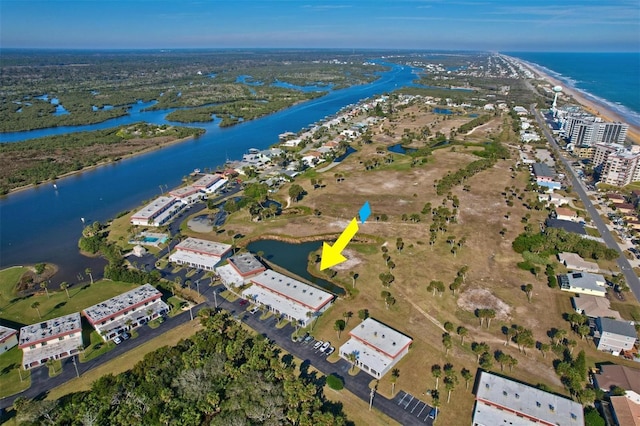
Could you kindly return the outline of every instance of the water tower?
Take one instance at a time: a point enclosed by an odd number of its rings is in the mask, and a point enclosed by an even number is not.
[[[557,110],[556,108],[558,95],[561,91],[562,93],[563,88],[561,86],[557,85],[558,86],[554,86],[552,90],[555,92],[553,101],[552,106],[553,115],[555,118]]]

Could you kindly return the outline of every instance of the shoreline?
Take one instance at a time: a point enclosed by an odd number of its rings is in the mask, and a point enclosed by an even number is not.
[[[567,83],[561,81],[556,77],[552,76],[540,65],[526,61],[516,57],[503,55],[529,69],[538,79],[545,80],[554,86],[558,85],[563,87],[562,93],[566,96],[570,97],[586,111],[591,114],[609,122],[621,122],[628,125],[627,140],[633,144],[640,144],[640,127],[627,121],[625,117],[620,113],[614,110],[608,105],[596,99],[590,98],[595,96],[575,87],[567,85]]]
[[[9,192],[1,196],[3,197],[7,197],[13,194],[34,188],[49,183],[55,183],[57,180],[62,179],[81,173],[88,171],[107,165],[112,164],[140,155],[167,147],[176,144],[188,141],[188,140],[196,138],[196,136],[187,136],[189,137],[178,139],[162,144],[149,147],[137,152],[128,154],[125,155],[116,160],[105,161],[77,170],[68,172],[54,178],[43,181],[37,184],[32,184],[26,185],[9,190]]]

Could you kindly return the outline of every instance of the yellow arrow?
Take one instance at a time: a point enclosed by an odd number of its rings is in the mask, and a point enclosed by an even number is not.
[[[341,253],[346,247],[349,242],[355,235],[359,229],[357,221],[354,217],[352,220],[336,241],[332,247],[324,241],[322,250],[320,270],[326,269],[343,262],[347,260]]]

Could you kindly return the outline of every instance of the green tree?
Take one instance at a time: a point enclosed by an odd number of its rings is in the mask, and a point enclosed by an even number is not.
[[[345,328],[346,325],[344,320],[339,320],[336,320],[334,324],[334,329],[337,333],[338,339],[340,338],[341,333]]]
[[[437,391],[439,383],[439,378],[440,378],[442,374],[442,370],[440,365],[438,364],[434,364],[433,366],[432,364],[431,371],[433,376],[436,380],[435,388]]]
[[[301,199],[305,192],[303,188],[300,185],[296,184],[292,184],[292,185],[289,189],[289,195],[294,202],[298,201]]]
[[[459,326],[457,329],[457,334],[460,336],[461,340],[461,345],[464,345],[464,340],[467,335],[468,337],[468,329],[463,326]]]
[[[40,288],[45,290],[48,299],[50,296],[48,292],[48,283],[46,282],[41,282],[40,284]]]
[[[394,395],[395,387],[396,382],[400,375],[400,370],[396,368],[393,368],[391,372],[391,376],[392,392],[392,396]]]
[[[70,296],[68,291],[69,285],[70,284],[65,281],[60,284],[60,288],[65,291],[68,298],[69,300],[70,298]]]
[[[36,301],[31,304],[31,308],[35,309],[37,312],[40,319],[42,318],[41,315],[39,308],[40,304],[41,303]]]
[[[473,377],[473,375],[469,369],[463,368],[461,371],[461,375],[465,381],[466,389],[468,390],[469,383],[470,381]]]
[[[86,267],[85,272],[90,278],[90,282],[93,286],[94,283],[93,276],[92,277],[92,272],[91,268],[87,268]]]

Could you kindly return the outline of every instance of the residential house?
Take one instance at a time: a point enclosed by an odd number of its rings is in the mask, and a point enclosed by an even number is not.
[[[609,352],[617,356],[622,350],[626,351],[632,349],[637,339],[637,333],[632,323],[627,321],[622,321],[601,317],[596,319],[596,333],[594,333],[597,343],[597,349],[602,351]]]
[[[17,330],[8,327],[0,326],[0,354],[4,353],[18,344],[17,335]]]
[[[595,273],[599,272],[599,267],[597,263],[593,262],[585,261],[582,257],[575,253],[567,252],[562,252],[557,255],[559,261],[570,270],[574,270],[590,272]]]
[[[44,321],[39,323],[26,326],[20,329],[19,346],[23,352],[22,366],[26,369],[34,368],[44,364],[50,360],[56,360],[66,358],[78,353],[83,344],[82,335],[81,317],[79,313],[74,313],[68,315]]]
[[[368,318],[351,330],[349,334],[351,338],[339,348],[339,355],[373,377],[379,379],[390,370],[406,355],[413,340],[409,337],[372,318]],[[351,355],[355,355],[355,360],[350,360]]]
[[[640,403],[640,368],[633,368],[626,366],[614,364],[600,364],[598,373],[593,376],[594,380],[594,385],[605,392],[610,392],[615,386],[625,390],[625,397],[639,405]]]
[[[587,235],[586,231],[583,224],[576,222],[564,220],[560,220],[556,218],[549,218],[545,220],[545,226],[553,228],[559,228],[564,230],[568,232],[575,233],[586,237]]]
[[[610,408],[614,423],[614,426],[640,426],[640,404],[634,402],[623,396],[611,396],[609,408]]]
[[[559,207],[555,209],[556,214],[556,218],[559,220],[565,220],[574,222],[578,222],[581,220],[580,219],[576,212],[568,208],[560,207]]]
[[[165,302],[161,300],[162,293],[150,284],[146,284],[82,310],[82,312],[89,322],[105,341],[111,340],[123,332],[137,327],[146,323],[151,320],[168,313],[170,308]]]
[[[228,244],[221,243],[200,239],[190,237],[176,245],[174,253],[169,256],[169,261],[188,266],[194,268],[213,271],[218,263],[228,254],[231,252],[232,246]]]
[[[566,274],[562,274],[558,276],[558,280],[561,290],[575,293],[606,297],[606,280],[602,275],[585,272],[573,272]]]
[[[585,315],[590,318],[607,317],[619,320],[623,319],[617,311],[610,309],[610,301],[605,297],[583,294],[578,297],[571,297],[572,304],[576,312]]]
[[[584,426],[583,408],[580,404],[569,399],[489,372],[481,371],[476,390],[476,401],[473,414],[472,426],[522,425],[537,424],[549,426]]]

